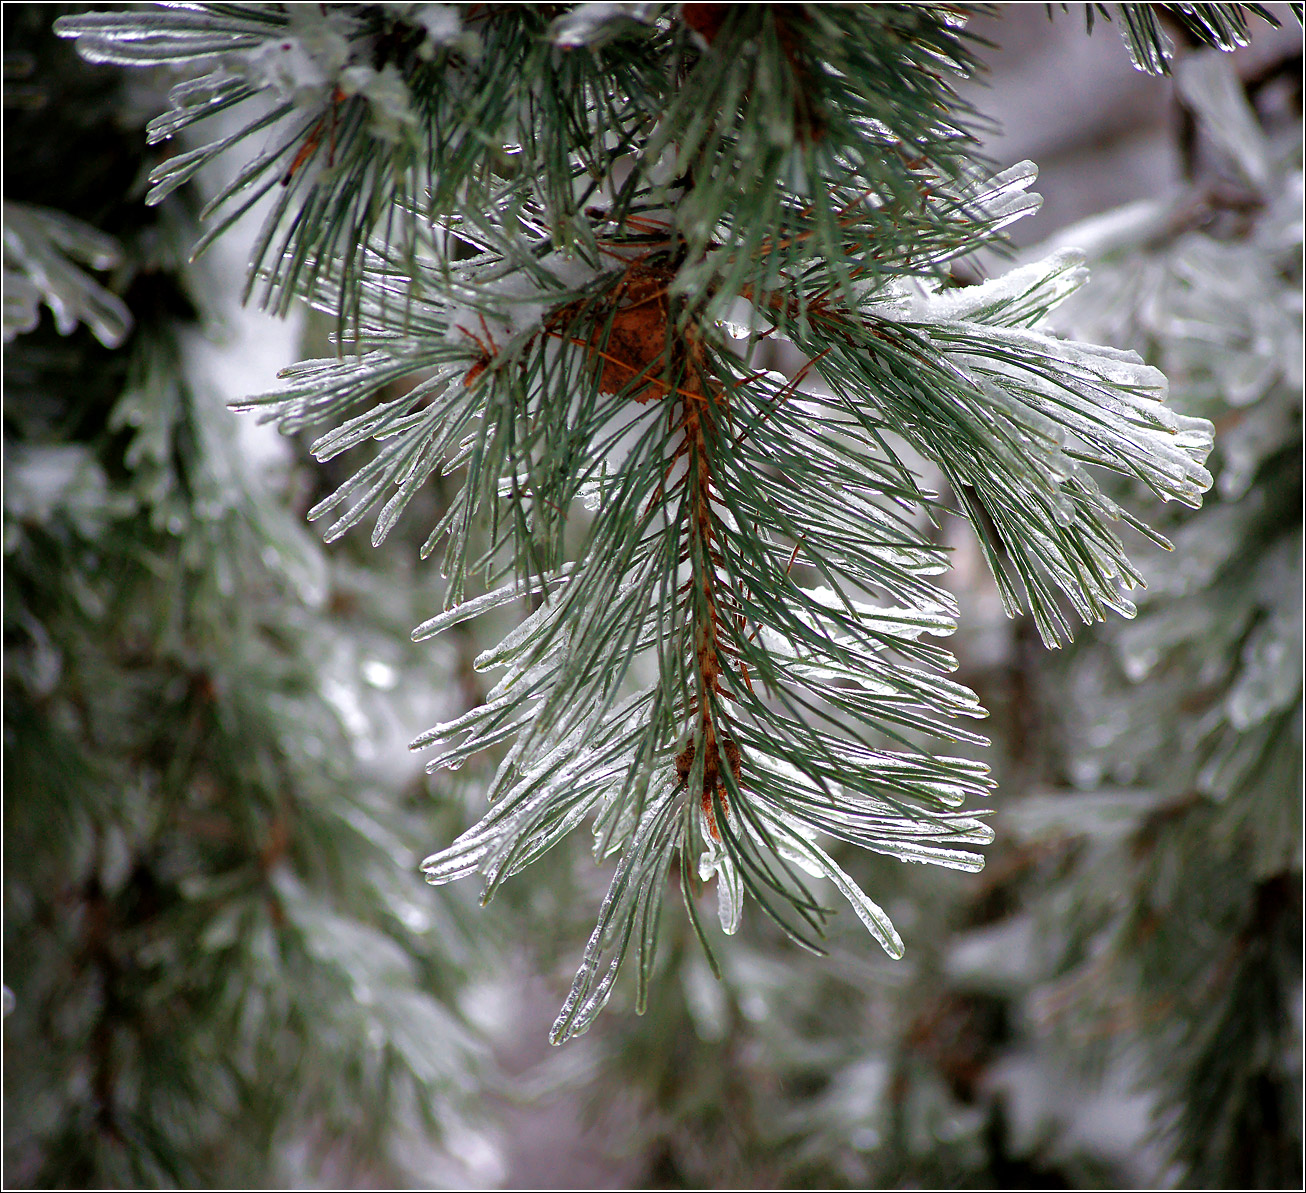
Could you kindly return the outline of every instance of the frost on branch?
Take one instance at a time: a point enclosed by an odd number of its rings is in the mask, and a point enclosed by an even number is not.
[[[480,873],[485,894],[585,823],[599,860],[616,859],[611,885],[554,1039],[585,1031],[632,953],[641,994],[648,980],[667,876],[676,867],[688,915],[707,946],[697,909],[705,874],[717,882],[721,927],[733,932],[748,902],[805,947],[820,951],[829,883],[892,956],[904,944],[832,850],[838,842],[892,859],[976,869],[991,830],[968,806],[991,786],[965,721],[984,714],[938,643],[959,612],[938,579],[949,563],[932,530],[953,499],[975,526],[1010,610],[1028,606],[1047,642],[1067,641],[1073,622],[1133,611],[1125,593],[1141,581],[1114,528],[1143,526],[1098,487],[1102,469],[1130,475],[1161,496],[1193,504],[1206,487],[1210,424],[1168,411],[1163,377],[1130,353],[1057,339],[1041,321],[1085,276],[1069,253],[959,291],[948,270],[1037,206],[1030,162],[987,178],[970,162],[970,114],[947,82],[972,70],[971,46],[952,14],[915,5],[460,8],[461,24],[405,6],[360,5],[317,14],[257,5],[173,10],[142,40],[138,18],[87,15],[64,23],[94,53],[157,60],[204,54],[219,63],[203,85],[177,91],[158,136],[258,93],[265,111],[230,138],[166,165],[161,187],[254,132],[266,146],[212,206],[229,212],[270,192],[275,206],[254,270],[274,305],[300,294],[337,317],[342,356],[288,369],[282,389],[246,402],[291,432],[313,428],[318,459],[363,458],[313,511],[334,538],[367,518],[380,542],[421,488],[439,474],[456,488],[422,550],[442,555],[446,601],[418,637],[529,594],[533,611],[476,665],[497,675],[484,703],[421,736],[440,767],[488,757],[488,813],[424,866],[433,883]],[[790,339],[809,362],[792,380],[752,368],[746,352],[771,334]],[[904,463],[903,443],[938,464],[952,492],[940,499]],[[742,351],[725,332],[730,321],[750,328]]]
[[[52,312],[58,332],[68,336],[79,322],[85,323],[100,342],[110,348],[120,346],[131,328],[131,314],[119,297],[92,279],[77,263],[101,271],[113,268],[123,260],[120,247],[111,237],[61,212],[15,203],[3,204],[4,271],[4,342],[37,327],[42,304]]]

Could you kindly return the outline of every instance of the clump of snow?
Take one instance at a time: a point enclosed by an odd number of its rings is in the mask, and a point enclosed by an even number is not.
[[[282,35],[265,42],[242,55],[251,80],[269,85],[279,97],[304,105],[319,103],[327,86],[337,78],[351,57],[351,47],[347,32],[353,21],[346,13],[315,5],[295,5],[290,10],[290,25]]]
[[[648,24],[654,19],[660,6],[655,3],[592,2],[576,5],[571,11],[557,18],[550,28],[549,37],[554,44],[565,49],[587,46],[596,48],[618,36],[633,24]]]
[[[417,118],[412,108],[410,93],[397,67],[392,63],[387,63],[379,71],[367,64],[355,64],[341,71],[339,85],[345,95],[360,94],[368,100],[370,107],[370,129],[381,140],[395,142],[401,139],[405,128],[416,128]]]
[[[458,41],[462,33],[462,22],[457,5],[445,3],[425,3],[406,6],[414,10],[411,18],[424,29],[430,42],[440,46],[451,45]]]

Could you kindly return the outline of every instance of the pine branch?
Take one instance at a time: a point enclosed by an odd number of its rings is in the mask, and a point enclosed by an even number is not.
[[[313,1183],[316,1163],[293,1154],[330,1124],[332,1164],[378,1175],[403,1172],[398,1141],[447,1123],[454,1089],[470,1085],[480,1047],[465,1023],[448,1009],[449,972],[467,973],[466,935],[441,907],[418,908],[403,839],[436,831],[389,793],[382,800],[355,756],[359,740],[393,719],[397,708],[368,682],[353,654],[368,641],[325,600],[349,596],[349,583],[242,455],[227,413],[195,360],[206,302],[223,280],[183,264],[196,232],[191,194],[145,209],[127,189],[146,163],[140,89],[84,64],[51,34],[49,5],[4,9],[6,77],[12,54],[30,61],[33,87],[23,108],[5,110],[5,290],[10,299],[13,266],[50,305],[5,346],[5,890],[6,1176],[16,1184],[91,1187]],[[389,598],[383,567],[359,587],[374,619]],[[72,274],[74,261],[111,271],[102,281]],[[400,624],[414,618],[401,598]]]
[[[531,593],[539,607],[476,667],[504,671],[482,706],[421,736],[414,746],[446,745],[433,768],[502,748],[483,819],[423,866],[433,883],[481,872],[484,896],[588,820],[599,859],[619,855],[606,901],[553,1039],[587,1029],[632,949],[643,991],[657,940],[662,884],[676,860],[694,926],[699,876],[716,875],[721,925],[734,931],[745,894],[799,943],[817,951],[828,913],[802,874],[828,877],[890,955],[903,951],[895,929],[817,841],[821,834],[900,859],[976,869],[991,830],[963,805],[989,788],[983,764],[930,751],[929,741],[976,742],[954,720],[984,715],[971,692],[941,677],[954,661],[921,636],[950,633],[957,609],[934,580],[948,565],[926,530],[943,509],[898,455],[903,443],[938,463],[972,522],[995,530],[986,554],[1011,609],[1027,603],[1049,643],[1070,638],[1062,597],[1085,622],[1132,609],[1123,591],[1140,580],[1109,524],[1141,525],[1101,494],[1090,468],[1117,470],[1190,505],[1209,484],[1210,424],[1166,412],[1164,378],[1131,354],[1057,340],[1039,322],[1084,276],[1066,254],[968,291],[951,286],[948,263],[1001,241],[1003,226],[1036,206],[1028,163],[989,179],[973,162],[972,117],[952,91],[974,62],[954,6],[591,6],[547,20],[542,7],[470,8],[435,32],[373,5],[306,15],[274,5],[192,5],[155,15],[91,15],[62,24],[91,56],[139,63],[212,55],[222,64],[202,85],[182,84],[158,136],[261,91],[279,95],[270,111],[158,175],[157,195],[226,146],[271,127],[271,147],[236,176],[221,203],[277,198],[253,272],[278,310],[297,293],[338,316],[351,356],[296,365],[280,390],[248,401],[287,431],[325,427],[312,449],[325,461],[374,441],[377,452],[315,509],[334,538],[376,510],[373,541],[385,538],[414,494],[436,473],[460,473],[464,484],[422,552],[443,548],[447,606],[416,637]],[[750,369],[747,352],[770,334],[790,339],[811,363],[792,381]],[[310,65],[288,81],[267,65],[302,53]],[[742,319],[744,346],[726,332]]]

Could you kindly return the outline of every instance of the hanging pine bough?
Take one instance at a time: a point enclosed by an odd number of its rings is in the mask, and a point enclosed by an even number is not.
[[[337,316],[349,355],[290,368],[282,389],[247,402],[288,432],[326,427],[312,449],[323,462],[371,442],[372,457],[313,512],[334,539],[372,513],[378,543],[432,474],[460,474],[463,485],[422,552],[443,551],[447,609],[414,631],[416,640],[530,595],[537,609],[476,665],[503,673],[483,705],[422,735],[415,748],[441,747],[432,770],[505,746],[488,789],[489,813],[423,867],[434,884],[480,872],[485,896],[584,822],[593,826],[596,858],[617,858],[609,892],[552,1039],[559,1042],[588,1028],[633,949],[642,1007],[669,871],[676,865],[687,912],[711,958],[696,903],[714,876],[721,927],[733,933],[748,898],[798,942],[817,951],[828,914],[806,877],[828,877],[890,956],[904,950],[895,928],[820,843],[831,838],[898,859],[977,870],[992,830],[966,805],[990,787],[983,764],[926,749],[928,742],[984,743],[956,721],[985,715],[970,691],[944,678],[954,660],[928,638],[950,634],[958,610],[938,581],[948,561],[929,533],[944,508],[894,450],[903,443],[936,464],[977,533],[1010,612],[1028,607],[1049,645],[1110,610],[1132,615],[1125,591],[1141,582],[1112,527],[1119,521],[1162,541],[1099,492],[1093,467],[1133,475],[1161,498],[1199,504],[1212,427],[1166,409],[1166,379],[1133,354],[1061,340],[1039,329],[1044,314],[1086,279],[1073,252],[961,289],[948,265],[1000,240],[1005,225],[1038,207],[1028,162],[988,178],[973,166],[975,117],[950,87],[976,67],[958,5],[614,5],[540,6],[190,4],[159,11],[85,15],[62,22],[90,58],[139,64],[203,58],[212,72],[180,86],[152,134],[161,138],[249,99],[267,102],[232,134],[166,163],[156,174],[157,197],[220,152],[257,133],[265,146],[210,206],[225,211],[208,240],[263,194],[274,202],[249,279],[274,310],[300,295]],[[796,344],[809,362],[793,380],[749,368],[753,348],[772,334]]]

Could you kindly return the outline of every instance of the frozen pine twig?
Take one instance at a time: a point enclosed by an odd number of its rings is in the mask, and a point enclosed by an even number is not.
[[[454,475],[462,486],[423,549],[441,554],[448,601],[418,635],[530,594],[535,611],[476,665],[500,675],[483,705],[418,739],[446,767],[490,751],[489,812],[424,867],[433,883],[480,872],[485,896],[584,823],[616,871],[553,1039],[585,1031],[631,955],[642,993],[653,962],[666,877],[675,869],[691,921],[712,954],[697,908],[703,882],[715,878],[721,926],[732,933],[747,903],[818,952],[829,911],[812,879],[828,880],[891,956],[904,948],[887,916],[831,856],[839,841],[895,859],[977,869],[991,831],[973,805],[990,787],[985,766],[946,747],[983,741],[958,721],[984,715],[972,693],[946,677],[954,660],[931,639],[951,633],[958,610],[940,582],[949,562],[929,531],[951,505],[974,525],[1009,610],[1029,609],[1048,644],[1068,641],[1074,624],[1133,612],[1127,592],[1141,581],[1115,529],[1147,530],[1098,487],[1102,470],[1127,474],[1166,500],[1199,503],[1212,428],[1167,409],[1165,377],[1132,354],[1055,337],[1043,317],[1086,279],[1078,257],[1065,252],[976,287],[959,288],[950,270],[1038,206],[1029,162],[995,174],[975,164],[977,118],[953,89],[977,64],[961,11],[949,5],[683,5],[477,6],[194,5],[66,18],[62,30],[98,61],[205,62],[210,73],[180,85],[152,134],[162,138],[249,99],[259,114],[220,141],[171,159],[155,174],[155,199],[231,147],[261,146],[211,205],[210,240],[261,195],[273,204],[250,274],[250,292],[278,311],[300,296],[336,316],[342,355],[294,366],[279,389],[245,403],[290,431],[315,428],[320,460],[374,449],[314,511],[336,536],[370,517],[378,542],[432,476]],[[754,370],[748,352],[769,335],[789,340],[809,362],[800,380]],[[904,445],[938,467],[951,492],[940,498],[908,467]],[[746,344],[726,334],[743,317]]]

